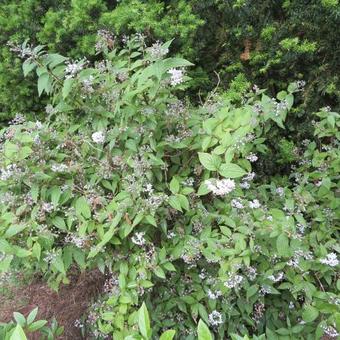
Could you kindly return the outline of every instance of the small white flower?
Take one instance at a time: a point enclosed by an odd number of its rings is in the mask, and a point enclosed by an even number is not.
[[[245,177],[244,176],[242,180],[245,181],[252,181],[255,177],[256,176],[255,172],[252,172],[248,173]]]
[[[209,289],[207,293],[208,298],[214,300],[215,300],[222,295],[222,292],[218,290],[214,292]]]
[[[101,131],[97,131],[92,134],[92,139],[95,143],[99,144],[103,144],[105,140],[105,136],[103,132]]]
[[[158,59],[159,59],[168,54],[169,50],[170,49],[162,47],[162,43],[159,41],[158,41],[152,45],[152,46],[148,48],[148,50],[153,58]]]
[[[145,187],[144,191],[150,193],[148,194],[152,194],[154,190],[153,191],[153,187],[151,183],[149,183],[145,185]]]
[[[39,121],[36,121],[35,126],[37,129],[42,129],[43,128],[43,124]]]
[[[252,209],[256,209],[261,207],[261,206],[260,202],[256,199],[253,199],[255,200],[249,202],[249,207]]]
[[[240,185],[241,188],[244,189],[249,189],[250,188],[250,184],[247,182],[241,182]]]
[[[335,339],[336,338],[340,335],[339,334],[335,328],[331,326],[322,326],[323,329],[326,335],[328,335],[330,337]]]
[[[274,282],[278,282],[280,281],[284,278],[284,274],[283,272],[279,272],[275,277],[275,275],[271,275],[267,278]]]
[[[232,199],[231,204],[232,207],[239,209],[243,209],[244,207],[245,206],[241,203],[240,199]]]
[[[208,318],[210,325],[214,326],[218,326],[218,325],[223,323],[222,316],[218,311],[214,310],[213,312],[209,314]]]
[[[256,162],[258,159],[257,155],[253,153],[251,153],[245,158],[251,162]]]
[[[235,189],[235,184],[234,180],[228,179],[225,179],[221,180],[206,180],[205,183],[207,185],[208,189],[212,191],[215,195],[222,196],[223,196],[229,193]]]
[[[66,172],[68,170],[68,166],[64,164],[54,164],[51,166],[51,170],[54,172]]]
[[[337,256],[335,253],[331,253],[327,255],[326,258],[320,259],[320,261],[323,265],[324,264],[334,267],[338,265],[339,263],[339,259],[338,261]]]
[[[242,283],[243,279],[244,278],[240,275],[236,275],[238,274],[232,276],[223,284],[228,288],[236,288]]]
[[[170,231],[169,233],[168,231],[167,237],[168,239],[172,239],[172,238],[176,237],[176,233],[172,231]]]
[[[145,233],[143,232],[136,232],[132,238],[131,239],[133,243],[140,246],[144,245],[146,241],[144,237]]]
[[[53,204],[48,202],[44,202],[42,205],[42,209],[44,212],[48,212],[48,213],[52,211],[53,211],[54,207],[54,205]]]
[[[172,86],[175,86],[182,83],[184,81],[183,76],[184,78],[184,71],[181,69],[172,68],[167,72],[171,75],[170,82]]]
[[[76,60],[72,62],[68,60],[65,71],[65,75],[66,79],[74,78],[76,75],[78,73],[86,66],[87,62],[88,61],[85,59],[80,60]]]
[[[284,196],[284,188],[280,187],[278,187],[277,189],[276,187],[276,192],[280,197]]]

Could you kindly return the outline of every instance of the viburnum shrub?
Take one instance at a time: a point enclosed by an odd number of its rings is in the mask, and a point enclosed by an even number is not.
[[[59,55],[46,53],[41,45],[33,48],[26,44],[11,47],[26,59],[23,65],[24,73],[36,70],[38,77],[38,92],[50,95],[51,101],[44,121],[26,121],[18,115],[8,128],[2,130],[1,179],[1,271],[19,268],[43,273],[55,289],[62,282],[67,283],[69,269],[76,266],[82,271],[96,267],[108,276],[103,294],[78,324],[87,335],[96,339],[152,339],[168,330],[162,339],[213,339],[207,326],[217,339],[319,339],[324,335],[335,339],[340,325],[338,262],[339,183],[339,115],[326,108],[315,114],[315,140],[305,141],[295,149],[297,160],[285,176],[262,177],[257,175],[267,150],[265,138],[274,124],[284,129],[284,122],[293,104],[295,92],[300,90],[298,81],[272,99],[255,86],[252,92],[244,95],[242,103],[234,103],[227,94],[218,94],[216,89],[197,107],[182,96],[187,78],[184,69],[193,65],[184,59],[167,57],[170,42],[146,47],[141,35],[126,39],[124,49],[116,49],[116,38],[106,31],[100,31],[97,44],[98,62],[90,63],[85,59],[74,61]],[[152,328],[147,314],[146,305],[149,310]]]

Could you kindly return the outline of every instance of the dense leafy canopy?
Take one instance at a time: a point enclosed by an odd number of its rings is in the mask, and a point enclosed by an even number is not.
[[[0,5],[1,72],[0,189],[0,280],[16,271],[42,274],[54,289],[68,283],[71,272],[98,269],[107,277],[103,293],[78,324],[85,336],[95,339],[200,339],[336,339],[340,330],[339,295],[339,205],[340,133],[338,60],[339,42],[337,38],[340,10],[338,0],[284,1],[224,1],[94,0],[50,1],[26,0],[20,7],[12,0],[4,0]],[[62,331],[56,324],[47,329],[43,320],[35,321],[36,310],[26,318],[17,312],[14,316],[16,323],[0,325],[0,333],[6,339],[25,339],[25,333],[39,329],[49,340]]]

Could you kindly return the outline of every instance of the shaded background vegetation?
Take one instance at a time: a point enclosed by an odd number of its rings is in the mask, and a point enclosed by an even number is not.
[[[217,80],[214,71],[219,72],[221,79],[221,86],[227,88],[234,78],[234,90],[241,93],[250,83],[267,88],[273,93],[285,87],[293,80],[302,79],[306,81],[306,90],[300,101],[303,106],[298,110],[300,117],[306,106],[310,112],[324,105],[331,105],[336,109],[339,103],[339,58],[340,44],[337,33],[340,22],[340,7],[337,0],[261,0],[257,1],[243,0],[226,1],[214,0],[167,1],[153,0],[124,0],[120,1],[106,0],[45,0],[27,0],[19,3],[13,0],[3,0],[0,5],[1,44],[0,53],[0,105],[1,121],[8,121],[15,113],[25,111],[38,112],[41,108],[38,103],[36,90],[33,79],[24,79],[21,70],[21,62],[13,57],[6,44],[8,40],[21,41],[28,38],[35,44],[46,44],[50,50],[70,55],[75,58],[95,54],[95,39],[97,30],[103,28],[111,30],[120,35],[136,32],[143,32],[151,41],[159,39],[164,41],[175,38],[172,53],[178,53],[194,62],[197,66],[193,72],[195,80],[192,89],[208,90],[215,86]]]

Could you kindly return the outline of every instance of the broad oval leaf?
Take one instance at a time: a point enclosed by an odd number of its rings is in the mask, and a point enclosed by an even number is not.
[[[238,165],[236,164],[230,163],[228,164],[222,164],[220,167],[219,171],[220,175],[221,175],[226,178],[238,178],[244,176],[246,173],[246,171]]]
[[[199,320],[198,327],[198,331],[197,329],[198,335],[198,340],[213,340],[213,338],[207,325],[201,320]]]

